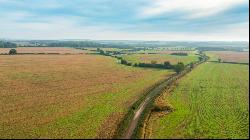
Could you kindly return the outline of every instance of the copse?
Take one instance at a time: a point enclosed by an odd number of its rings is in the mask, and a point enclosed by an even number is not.
[[[165,61],[164,63],[164,67],[167,69],[170,69],[172,67],[170,62],[169,61]]]
[[[13,55],[17,54],[17,53],[16,49],[12,49],[9,51],[9,55]]]
[[[199,58],[199,61],[201,61],[203,60],[203,57],[199,56],[198,60]]]
[[[183,62],[180,62],[174,66],[174,68],[175,72],[179,73],[184,70],[185,66]]]
[[[122,59],[121,60],[121,64],[127,65],[128,63],[126,60]]]
[[[177,52],[175,53],[171,53],[171,55],[186,56],[188,56],[188,53],[182,52]]]
[[[194,67],[194,63],[192,61],[190,64],[190,68],[193,69]]]

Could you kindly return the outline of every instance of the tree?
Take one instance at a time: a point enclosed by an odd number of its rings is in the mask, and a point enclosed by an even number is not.
[[[101,55],[105,55],[105,52],[102,50],[99,51]]]
[[[174,68],[175,72],[179,73],[184,70],[185,66],[183,63],[184,62],[180,62],[174,66]]]
[[[101,49],[99,48],[97,48],[97,52],[100,52]]]
[[[203,59],[204,58],[200,56],[199,59],[199,61],[202,61]]]
[[[17,54],[17,53],[16,49],[12,49],[9,51],[9,55],[13,55]]]
[[[164,67],[167,68],[171,68],[171,65],[169,61],[165,61],[164,63]]]
[[[127,66],[132,66],[132,64],[133,63],[129,62],[128,61]]]
[[[190,64],[190,68],[193,69],[194,67],[194,63],[192,61]]]
[[[123,64],[127,65],[127,61],[123,59],[121,59],[121,64]]]

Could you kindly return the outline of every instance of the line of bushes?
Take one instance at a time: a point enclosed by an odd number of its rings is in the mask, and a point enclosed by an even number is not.
[[[184,56],[188,56],[188,53],[181,52],[177,52],[175,53],[171,53],[171,55]]]
[[[129,66],[139,67],[150,68],[166,69],[173,69],[178,73],[182,71],[183,69],[184,71],[185,66],[183,62],[180,62],[174,65],[173,65],[168,61],[166,61],[162,64],[158,64],[157,61],[151,61],[151,63],[134,63],[134,64],[130,62],[127,61],[121,57],[115,57],[120,60],[121,64]]]

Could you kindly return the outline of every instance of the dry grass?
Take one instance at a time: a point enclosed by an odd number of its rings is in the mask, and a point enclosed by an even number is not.
[[[181,53],[194,54],[197,52],[193,51],[167,51],[166,50],[158,52],[161,54],[168,54],[177,53]]]
[[[15,49],[18,51],[16,52],[21,54],[24,53],[51,53],[68,54],[75,54],[86,53],[86,51],[78,49],[63,47],[19,47]],[[8,54],[8,53],[11,48],[0,48],[0,54]]]
[[[236,62],[245,63],[249,63],[249,52],[241,52],[225,51],[212,51],[207,53],[210,53],[208,54],[214,55],[214,57],[222,59],[222,61],[227,62]]]
[[[0,54],[8,54],[10,50],[10,48],[0,48]]]
[[[172,72],[160,70],[147,70],[119,65],[116,63],[116,59],[102,56],[86,55],[18,55],[14,56],[2,55],[0,58],[0,115],[0,138],[89,138],[100,137],[99,133],[106,137],[111,136],[102,133],[108,133],[115,128],[118,118],[113,121],[108,120],[112,114],[122,114],[126,113],[127,109],[141,94],[146,88],[152,85]],[[112,128],[105,129],[101,129],[102,125],[107,121]],[[124,115],[117,115],[116,116],[121,117]]]

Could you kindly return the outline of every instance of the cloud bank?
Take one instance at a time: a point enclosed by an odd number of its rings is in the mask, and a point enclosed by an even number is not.
[[[137,0],[136,2],[132,0],[121,0],[117,1],[107,0],[73,0],[75,1],[61,0],[0,0],[0,38],[23,39],[97,39],[120,40],[194,40],[200,41],[215,40],[226,41],[243,40],[248,41],[249,35],[249,0],[204,0],[200,1],[196,0]]]

